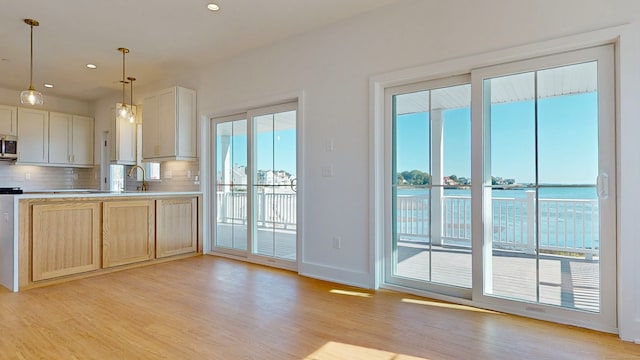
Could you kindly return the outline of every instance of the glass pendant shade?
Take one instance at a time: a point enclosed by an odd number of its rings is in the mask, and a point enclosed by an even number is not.
[[[21,92],[20,96],[21,102],[22,104],[37,105],[42,105],[44,101],[42,93],[34,89],[29,89]]]
[[[30,26],[30,79],[29,88],[21,92],[20,96],[21,104],[30,105],[42,105],[44,101],[42,93],[34,89],[33,84],[33,26],[39,26],[39,22],[35,20],[31,19],[24,19],[25,23]]]
[[[130,107],[129,106],[125,104],[121,104],[118,109],[118,118],[125,121],[129,121],[133,114]]]
[[[135,114],[133,110],[132,110],[130,115],[129,117],[129,121],[130,123],[134,123],[135,121]]]

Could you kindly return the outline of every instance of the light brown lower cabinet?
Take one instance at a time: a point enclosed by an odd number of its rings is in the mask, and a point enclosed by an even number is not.
[[[198,209],[196,197],[186,197],[182,198],[178,198],[156,199],[156,257],[159,258],[197,251],[197,229]]]
[[[61,281],[65,277],[74,278],[94,275],[115,270],[117,266],[131,264],[152,263],[161,257],[163,261],[174,255],[197,253],[200,235],[201,196],[152,197],[64,198],[21,199],[19,206],[19,286],[21,290]]]
[[[100,202],[73,202],[75,203],[33,204],[32,233],[32,281],[38,281],[100,269]]]
[[[103,202],[103,236],[102,261],[105,268],[154,259],[154,251],[155,209],[153,200],[115,200]]]

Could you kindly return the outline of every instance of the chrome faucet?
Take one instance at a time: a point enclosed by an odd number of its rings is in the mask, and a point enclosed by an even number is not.
[[[145,180],[145,173],[144,168],[139,165],[135,165],[128,171],[127,176],[132,176],[133,173],[136,168],[139,168],[142,172],[142,184],[140,190],[142,191],[146,191],[147,189],[147,184]]]

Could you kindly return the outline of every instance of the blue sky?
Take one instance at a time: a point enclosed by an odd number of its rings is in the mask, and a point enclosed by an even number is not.
[[[254,159],[257,163],[259,170],[284,170],[296,177],[296,129],[288,129],[270,133],[266,132],[258,134],[257,145],[257,159]],[[235,166],[247,166],[247,135],[232,136],[232,161]],[[217,146],[217,153],[220,154],[221,148],[221,142],[216,140]],[[221,165],[218,161],[218,171],[221,171]]]
[[[539,180],[541,184],[595,184],[597,173],[597,93],[590,93],[542,99],[538,101],[538,148]],[[491,115],[491,176],[515,179],[519,183],[533,183],[535,179],[535,118],[533,101],[492,104]],[[418,170],[431,173],[429,166],[429,133],[428,112],[399,116],[397,124],[397,171]],[[444,111],[444,146],[444,172],[445,176],[471,177],[471,129],[469,108]],[[257,165],[260,170],[284,170],[294,175],[296,167],[295,128],[271,133],[258,134]],[[234,164],[246,165],[246,136],[234,136]]]
[[[538,141],[539,183],[544,184],[594,184],[597,173],[597,93],[553,97],[538,101]],[[531,183],[535,181],[535,128],[534,101],[492,104],[491,115],[491,170],[492,176],[515,179],[518,183]],[[444,174],[448,176],[454,174],[460,177],[470,177],[471,165],[471,137],[470,112],[468,108],[443,111],[444,123],[443,145],[444,149]],[[416,169],[429,173],[428,113],[419,113],[399,116],[397,126],[397,172]]]

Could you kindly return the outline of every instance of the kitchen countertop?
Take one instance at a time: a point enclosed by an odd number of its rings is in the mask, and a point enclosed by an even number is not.
[[[92,189],[65,189],[61,190],[40,190],[26,191],[22,194],[14,195],[16,199],[60,198],[87,198],[120,197],[171,196],[182,195],[202,195],[202,192],[198,191],[145,191],[127,191],[123,192],[111,191],[104,191]]]

